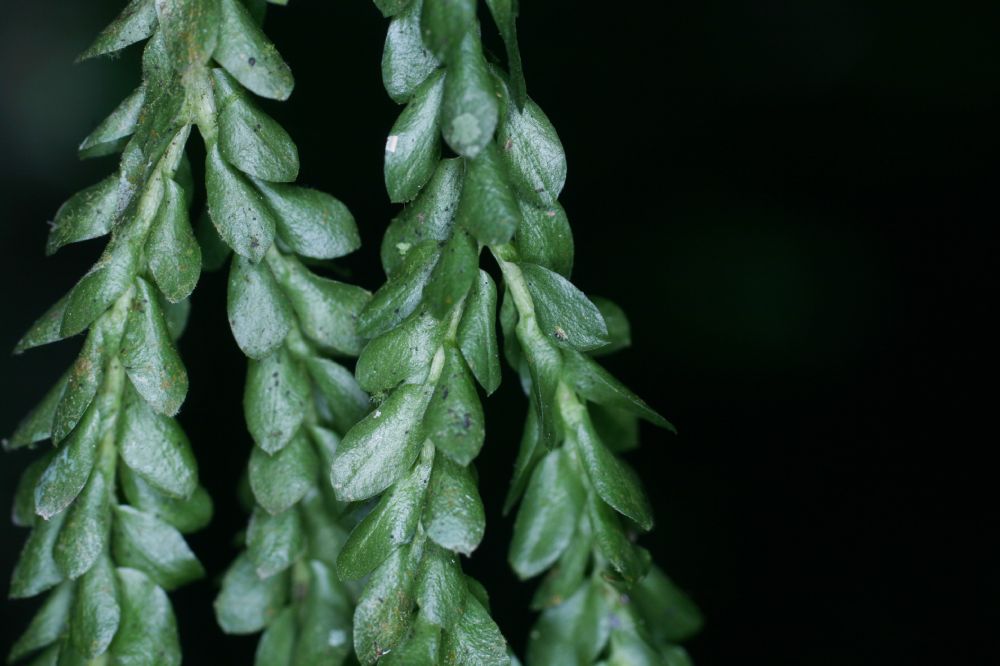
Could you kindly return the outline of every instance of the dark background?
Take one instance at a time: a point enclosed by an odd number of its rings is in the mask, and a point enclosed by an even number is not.
[[[679,426],[681,437],[644,431],[644,448],[629,457],[642,473],[657,510],[658,526],[644,541],[660,564],[701,604],[708,624],[689,646],[698,664],[973,664],[996,652],[995,600],[1000,590],[995,554],[978,540],[996,529],[992,471],[976,453],[996,447],[995,426],[982,426],[995,410],[994,338],[981,322],[996,306],[993,247],[981,232],[997,223],[997,106],[1000,90],[1000,11],[960,2],[841,0],[705,0],[698,2],[588,3],[524,2],[519,30],[530,92],[553,121],[567,150],[570,175],[562,198],[577,236],[575,280],[584,290],[615,298],[632,316],[634,347],[608,360],[610,368]],[[5,2],[0,25],[0,348],[10,349],[33,320],[73,284],[100,252],[101,241],[68,248],[44,260],[45,223],[65,198],[111,171],[113,160],[78,163],[73,148],[138,82],[137,49],[118,59],[73,66],[73,59],[124,3],[114,0]],[[379,64],[386,22],[365,0],[299,0],[270,12],[266,29],[292,67],[299,84],[289,103],[265,105],[290,131],[301,149],[302,181],[343,198],[358,218],[365,247],[348,262],[359,282],[372,289],[383,279],[375,261],[380,237],[393,212],[382,188],[383,140],[398,110],[381,88]],[[193,442],[218,513],[210,529],[190,539],[211,577],[173,594],[189,664],[250,664],[255,638],[222,637],[210,612],[215,580],[234,555],[233,536],[246,521],[233,496],[250,447],[239,405],[244,366],[224,319],[224,285],[220,275],[205,275],[194,297],[192,323],[180,345],[193,385],[180,418]],[[530,618],[525,610],[532,586],[517,583],[504,562],[511,522],[498,516],[525,408],[512,376],[486,405],[491,434],[479,463],[490,522],[486,540],[467,568],[488,585],[500,624],[521,654]],[[75,339],[19,357],[0,355],[0,430],[8,433],[71,361],[80,343]],[[3,603],[0,624],[4,650],[27,622],[33,601]],[[0,533],[0,572],[11,571],[25,533],[5,524]],[[8,505],[18,473],[35,454],[22,452],[3,457],[0,487]]]

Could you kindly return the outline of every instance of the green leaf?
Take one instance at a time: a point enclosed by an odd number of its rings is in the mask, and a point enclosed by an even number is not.
[[[636,634],[630,631],[616,630],[611,633],[611,645],[610,656],[607,666],[678,666],[677,662],[667,661],[664,655],[658,654]],[[686,664],[682,660],[679,664]]]
[[[354,616],[354,645],[359,661],[363,664],[373,664],[383,655],[395,648],[406,636],[413,621],[413,592],[415,565],[419,558],[411,555],[412,546],[403,546],[395,551],[371,576],[357,605]]]
[[[432,544],[428,544],[418,570],[416,578],[416,601],[421,610],[421,616],[427,621],[445,629],[450,629],[461,615],[467,592],[466,586],[457,555],[449,551]]]
[[[528,662],[556,666],[570,666],[593,663],[608,641],[611,624],[610,613],[599,582],[592,582],[581,587],[564,603],[545,610],[531,633],[527,653]]]
[[[69,638],[76,652],[88,658],[96,658],[107,651],[119,627],[121,618],[121,610],[118,599],[117,576],[109,558],[105,555],[99,559],[81,579],[77,587],[72,612],[72,619],[69,629]]]
[[[220,18],[218,0],[156,0],[156,6],[160,30],[164,37],[167,50],[177,71],[182,74],[191,68],[204,66],[212,56],[218,42],[218,29]]]
[[[67,371],[45,395],[36,407],[21,420],[12,436],[4,444],[5,450],[15,450],[49,438],[51,434],[55,412],[66,388],[69,373]]]
[[[275,216],[259,192],[246,178],[223,159],[217,146],[213,146],[207,151],[206,166],[206,187],[208,198],[208,206],[212,221],[221,238],[237,253],[256,263],[262,258],[272,243],[276,225]],[[235,3],[238,0],[223,0],[224,5]]]
[[[510,107],[498,131],[498,143],[504,147],[503,154],[518,196],[539,207],[551,207],[555,205],[565,183],[567,171],[565,153],[556,131],[541,109],[533,101],[528,100],[522,112]]]
[[[285,257],[282,262],[271,262],[272,266],[296,313],[303,333],[328,353],[353,356],[360,352],[363,343],[355,327],[360,313],[369,300],[370,293],[359,287],[315,275],[293,258]]]
[[[539,610],[564,603],[582,584],[587,566],[591,559],[593,544],[588,519],[585,514],[579,522],[578,530],[568,546],[563,552],[556,566],[552,567],[537,589],[531,603],[532,609]]]
[[[412,379],[422,381],[441,342],[442,324],[427,313],[413,315],[399,326],[371,341],[362,351],[356,366],[355,373],[359,383],[364,390],[375,393],[393,388],[402,381]]]
[[[142,511],[156,516],[177,528],[180,532],[185,533],[196,531],[206,526],[210,521],[213,509],[211,498],[202,486],[197,487],[190,497],[179,499],[163,494],[127,467],[121,470],[121,481],[123,490],[128,502]]]
[[[296,640],[296,612],[292,607],[288,607],[283,610],[268,624],[257,645],[255,655],[254,666],[292,666]]]
[[[437,666],[440,662],[439,652],[441,635],[441,629],[425,619],[423,614],[419,614],[410,633],[401,646],[394,649],[379,662],[381,666]]]
[[[260,505],[271,514],[282,513],[298,503],[315,484],[318,474],[318,458],[309,441],[303,433],[299,432],[283,449],[271,456],[257,447],[253,449],[249,464],[249,481],[255,498]]]
[[[127,568],[118,568],[117,573],[120,591],[121,623],[110,647],[111,663],[122,666],[146,666],[152,662],[159,666],[181,666],[181,653],[175,618],[168,599],[163,589],[141,572]]]
[[[600,440],[614,453],[620,453],[635,449],[639,444],[639,419],[632,412],[616,407],[608,407],[598,404],[592,404],[588,406],[594,428]]]
[[[78,61],[116,52],[132,44],[147,38],[153,33],[157,23],[157,17],[153,0],[132,0],[114,21],[103,30],[91,46],[79,56]]]
[[[540,265],[569,278],[572,270],[574,246],[573,235],[565,212],[559,204],[555,202],[551,207],[538,208],[525,201],[520,201],[521,220],[517,228],[515,240],[519,258],[523,261]]]
[[[588,516],[593,529],[594,539],[602,554],[627,583],[633,584],[646,575],[649,563],[640,553],[641,549],[633,544],[624,530],[618,517],[604,501],[594,493],[588,497]]]
[[[254,567],[246,554],[242,554],[234,562],[224,576],[221,590],[214,603],[216,618],[223,631],[229,634],[248,634],[258,632],[266,626],[284,606],[288,593],[288,575],[284,574],[262,579],[258,577]]]
[[[392,20],[389,26],[381,63],[383,83],[390,97],[397,103],[405,103],[413,94],[415,90],[439,66],[439,61],[423,44],[420,28],[420,17],[423,4],[422,0],[411,0],[407,9]]]
[[[531,402],[537,412],[540,440],[547,449],[555,445],[559,426],[555,401],[555,392],[562,375],[562,355],[559,350],[540,330],[533,319],[524,318],[519,320],[516,326],[516,335],[522,349],[530,377]]]
[[[478,455],[485,438],[485,421],[481,404],[469,371],[459,350],[449,343],[445,348],[445,363],[425,416],[426,436],[431,439],[436,447],[460,465],[467,465]]]
[[[306,551],[306,535],[300,514],[296,509],[292,508],[281,513],[272,515],[258,509],[254,511],[248,527],[246,540],[248,557],[254,565],[259,577],[266,578],[285,570]]]
[[[12,511],[12,521],[14,525],[21,527],[32,527],[36,522],[36,515],[34,495],[34,491],[39,479],[52,460],[55,451],[47,451],[44,455],[30,463],[21,474],[15,492],[15,496]]]
[[[231,264],[228,285],[228,314],[231,329],[240,349],[252,359],[262,359],[272,354],[283,342],[294,321],[292,307],[266,263],[254,263],[243,257],[235,257]]]
[[[600,440],[587,415],[583,414],[581,419],[573,425],[573,438],[585,467],[595,489],[601,498],[615,509],[635,522],[644,530],[652,529],[653,520],[651,508],[636,474],[624,463],[614,456]]]
[[[529,483],[515,522],[509,557],[512,567],[523,580],[540,574],[554,563],[570,543],[586,500],[585,490],[580,483],[568,457],[560,448],[549,452],[536,467]]]
[[[486,609],[470,592],[466,597],[464,614],[455,624],[451,631],[445,632],[441,650],[443,659],[441,663],[448,666],[507,666],[511,660],[507,655],[507,643]]]
[[[581,354],[566,354],[566,378],[578,393],[588,400],[602,405],[626,410],[660,427],[676,432],[673,426],[661,416],[650,408],[644,401],[622,384],[596,362]]]
[[[658,567],[653,566],[647,575],[630,591],[630,597],[642,616],[646,619],[645,626],[661,647],[665,648],[668,644],[683,641],[698,633],[703,623],[703,617],[694,602],[667,577]]]
[[[182,535],[173,527],[154,516],[125,505],[120,505],[115,508],[115,516],[112,532],[112,551],[115,561],[121,566],[131,567],[144,572],[161,587],[170,590],[204,576],[205,571],[186,543]]]
[[[166,179],[163,199],[152,225],[145,249],[151,276],[168,301],[176,303],[188,297],[194,289],[199,279],[202,261],[201,249],[193,233],[188,215],[186,197],[183,189],[174,180]]]
[[[190,316],[191,302],[188,298],[173,304],[164,297],[161,292],[160,297],[161,306],[163,310],[165,322],[170,338],[176,343],[186,328]]]
[[[107,234],[111,229],[114,222],[118,192],[117,187],[117,175],[111,175],[100,182],[82,190],[74,195],[60,207],[51,226],[46,247],[46,254],[51,255],[67,244],[93,239]]]
[[[386,142],[384,172],[385,183],[391,201],[395,203],[405,202],[415,198],[434,173],[440,154],[440,142],[438,138],[439,120],[445,83],[443,74],[439,72],[431,76],[415,91],[412,99],[394,124]]]
[[[281,347],[263,360],[249,360],[244,397],[244,410],[247,426],[258,447],[271,454],[281,450],[289,443],[298,430],[304,417],[310,393],[308,377],[302,365],[292,357],[285,347]]]
[[[222,267],[232,250],[220,237],[212,221],[207,208],[205,208],[199,218],[195,228],[195,235],[201,248],[202,258],[202,268],[207,271],[215,271]]]
[[[473,160],[467,161],[467,171],[458,213],[458,221],[478,240],[485,245],[498,245],[509,241],[521,223],[521,211],[498,155],[498,150],[494,144],[490,144]]]
[[[101,122],[83,141],[78,148],[80,158],[87,158],[105,156],[121,150],[126,140],[135,130],[145,99],[145,88],[140,86],[121,102],[110,115]]]
[[[468,297],[462,318],[457,331],[457,340],[465,359],[477,380],[489,396],[500,386],[501,374],[495,324],[496,318],[496,289],[493,279],[484,271],[480,269]]]
[[[406,259],[400,270],[387,281],[376,293],[360,314],[358,320],[358,333],[367,338],[374,338],[397,326],[414,312],[420,304],[424,287],[428,280],[439,255],[437,244],[430,242],[424,242],[408,250]]]
[[[222,20],[220,27],[218,44],[213,57],[244,86],[256,94],[269,99],[284,100],[288,98],[294,86],[294,80],[291,71],[274,46],[263,33],[240,0],[221,0]]]
[[[35,509],[38,515],[47,520],[64,510],[77,496],[85,486],[95,462],[101,420],[99,411],[95,408],[90,409],[68,438],[59,448],[51,462],[41,476],[35,488]]]
[[[464,36],[474,29],[476,18],[476,0],[425,0],[421,17],[421,28],[424,42],[439,59],[445,60],[452,48],[461,43]]]
[[[605,346],[593,351],[592,356],[603,356],[631,346],[631,328],[626,314],[622,308],[610,300],[602,297],[591,297],[592,302],[598,307],[606,323],[610,342]]]
[[[53,547],[53,559],[68,579],[75,579],[89,571],[105,549],[111,522],[111,490],[102,471],[96,471],[91,477],[84,489],[67,511],[67,516]]]
[[[497,126],[499,113],[495,86],[484,59],[478,35],[471,29],[461,39],[461,44],[449,57],[441,110],[441,126],[444,139],[455,152],[464,157],[476,158],[491,141]],[[440,4],[441,0],[427,0],[429,9],[431,3]],[[460,0],[463,6],[466,0]]]
[[[527,413],[518,453],[514,466],[514,471],[509,489],[504,503],[503,512],[505,516],[520,498],[526,487],[537,462],[546,453],[540,445],[540,432],[538,418],[538,410],[531,404]]]
[[[221,69],[214,69],[213,74],[215,82],[218,107],[219,145],[221,153],[225,160],[245,173],[267,181],[290,182],[297,178],[299,170],[298,150],[289,134],[273,119],[259,109],[243,95],[237,84]]]
[[[512,94],[519,109],[523,108],[527,100],[526,89],[517,39],[516,28],[516,21],[518,6],[517,0],[487,0],[488,6],[505,44],[511,81]]]
[[[362,418],[369,411],[370,399],[357,382],[351,372],[342,366],[328,359],[317,357],[306,358],[306,368],[325,399],[330,412],[333,425],[341,432],[345,432]]]
[[[304,617],[293,663],[302,666],[321,666],[343,663],[350,654],[351,610],[348,591],[342,586],[324,563],[315,560],[309,562],[310,582],[304,606]]]
[[[73,585],[66,583],[55,589],[46,599],[32,619],[27,628],[13,646],[8,657],[8,662],[12,663],[21,659],[31,653],[55,643],[64,633],[67,623],[73,598]]]
[[[141,278],[136,278],[136,292],[130,306],[120,353],[124,367],[135,389],[157,412],[171,416],[177,413],[187,393],[188,381],[186,371],[173,343],[160,307],[157,294],[148,282]]]
[[[26,350],[60,340],[65,337],[61,331],[63,317],[72,292],[72,291],[62,297],[41,316],[33,324],[29,330],[19,341],[14,350],[14,354],[20,354]]]
[[[158,491],[178,499],[188,498],[197,489],[198,479],[197,462],[187,437],[178,423],[173,419],[154,412],[145,401],[133,393],[127,397],[122,416],[117,445],[121,456],[125,463]]]
[[[600,311],[585,295],[561,275],[536,264],[520,263],[520,267],[533,300],[539,324],[544,334],[560,345],[585,351],[601,347],[608,343],[608,331]]]
[[[458,465],[445,457],[436,457],[430,483],[430,493],[423,521],[430,539],[445,548],[468,556],[479,544],[485,531],[485,512],[475,481],[469,468]]]
[[[65,308],[61,329],[61,336],[66,337],[82,332],[100,316],[131,286],[136,275],[139,250],[136,241],[125,234],[120,234],[113,237],[101,257],[84,277],[78,282],[69,295]]]
[[[59,443],[75,428],[90,406],[104,377],[103,358],[105,339],[104,330],[99,327],[88,335],[80,353],[69,371],[64,391],[53,417],[51,437],[54,443]]]
[[[388,18],[397,14],[407,7],[413,0],[374,0],[374,3],[384,16]]]
[[[443,318],[451,308],[463,299],[478,275],[479,246],[463,229],[457,229],[441,250],[440,258],[435,266],[423,291],[423,300],[428,306],[432,314],[439,318]]]
[[[382,263],[388,277],[393,279],[407,262],[411,251],[420,248],[425,241],[446,241],[452,233],[454,215],[461,193],[465,160],[454,158],[440,161],[434,174],[416,199],[404,208],[397,218],[393,220],[383,237],[381,252]]]
[[[334,259],[350,254],[359,248],[361,241],[355,220],[346,206],[331,195],[313,189],[291,185],[269,183],[262,181],[256,181],[257,186],[271,208],[277,215],[277,229],[280,239],[298,255],[320,259]]]
[[[355,580],[365,577],[384,561],[398,547],[412,540],[423,507],[425,494],[432,468],[433,448],[425,446],[421,459],[407,477],[393,486],[391,490],[383,494],[378,504],[353,530],[337,558],[338,575],[343,580]]]
[[[53,546],[65,517],[65,513],[54,515],[50,520],[38,522],[33,529],[22,550],[13,572],[10,585],[9,596],[15,599],[34,596],[50,588],[63,581],[63,575],[52,557]]]
[[[400,479],[411,467],[418,454],[424,438],[421,421],[427,403],[420,386],[404,385],[394,391],[382,404],[350,430],[344,438],[337,452],[332,469],[331,481],[338,498],[343,501],[356,501],[376,495]]]

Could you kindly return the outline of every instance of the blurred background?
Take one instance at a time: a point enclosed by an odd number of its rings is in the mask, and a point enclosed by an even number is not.
[[[996,441],[995,427],[978,428],[995,410],[994,338],[980,323],[996,306],[994,247],[981,232],[997,223],[998,102],[1000,98],[1000,5],[886,0],[704,0],[700,2],[592,3],[523,2],[519,29],[529,91],[559,129],[570,171],[562,200],[577,236],[574,280],[583,290],[615,299],[631,315],[634,348],[606,359],[610,369],[679,427],[680,437],[648,429],[642,449],[629,455],[652,496],[659,524],[643,541],[663,568],[702,605],[708,623],[689,648],[701,665],[745,663],[829,665],[978,664],[998,647],[992,610],[1000,588],[995,552],[975,543],[988,529],[979,516],[996,505],[988,470],[975,456]],[[83,274],[102,249],[102,240],[68,247],[49,260],[42,257],[47,227],[61,201],[113,170],[114,158],[79,163],[74,147],[138,82],[138,48],[116,59],[73,65],[74,58],[121,8],[122,0],[4,2],[0,25],[0,349],[10,349],[30,324]],[[399,110],[382,91],[379,66],[386,24],[371,2],[298,0],[269,12],[266,30],[294,70],[298,87],[288,103],[262,105],[288,129],[300,147],[303,183],[333,192],[358,219],[365,247],[346,262],[360,285],[378,287],[377,247],[393,211],[383,190],[381,162],[385,136]],[[194,296],[191,324],[180,345],[192,386],[180,418],[198,452],[201,474],[218,508],[212,526],[190,540],[211,576],[173,594],[188,664],[250,664],[256,638],[222,637],[210,610],[217,580],[237,551],[233,538],[246,522],[234,489],[251,447],[239,407],[245,366],[226,325],[224,276],[207,273]],[[499,515],[526,407],[512,375],[486,405],[490,436],[478,464],[489,518],[486,540],[466,567],[491,590],[495,614],[518,652],[523,654],[532,584],[518,584],[505,562],[512,521]],[[77,338],[18,357],[0,353],[0,431],[8,434],[76,355]],[[5,651],[26,623],[36,601],[0,603],[0,646]],[[5,454],[0,465],[0,506],[9,507],[17,476],[36,453]],[[0,577],[9,576],[26,533],[4,522],[0,529]]]

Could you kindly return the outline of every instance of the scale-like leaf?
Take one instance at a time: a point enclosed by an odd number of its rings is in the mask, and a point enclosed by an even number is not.
[[[286,511],[300,501],[315,484],[319,473],[319,463],[318,458],[307,437],[300,431],[284,448],[272,456],[257,447],[252,450],[249,466],[249,482],[255,498],[262,508],[272,514],[278,514]]]
[[[479,270],[468,297],[462,319],[457,330],[457,340],[465,359],[477,380],[489,396],[499,387],[501,379],[495,321],[496,317],[496,287],[492,278],[484,270]]]
[[[289,443],[298,430],[304,417],[309,394],[309,380],[304,368],[283,346],[262,360],[249,360],[244,396],[244,410],[247,426],[258,447],[271,454],[281,450]]]
[[[202,256],[201,249],[194,235],[189,219],[185,192],[179,184],[167,178],[164,183],[164,195],[146,243],[146,254],[150,273],[159,289],[171,303],[177,303],[187,298],[195,288],[201,272]]]
[[[142,572],[128,568],[117,568],[117,574],[119,583],[121,614],[120,626],[110,647],[111,663],[127,666],[143,666],[149,663],[152,655],[157,666],[181,666],[181,649],[176,623],[169,601],[163,589]]]
[[[540,327],[545,335],[560,345],[567,346],[583,351],[599,348],[608,343],[608,331],[600,311],[583,293],[561,275],[536,264],[522,263],[520,267],[533,300]]]
[[[72,611],[69,638],[76,652],[88,658],[96,658],[106,652],[119,628],[121,619],[121,609],[118,598],[118,580],[110,559],[105,555],[82,577],[77,587]]]
[[[420,20],[424,0],[410,0],[406,10],[396,16],[389,25],[381,63],[383,83],[390,97],[398,103],[406,103],[414,91],[439,66],[439,61],[424,45],[421,37]]]
[[[498,123],[499,109],[493,79],[488,70],[477,34],[470,30],[461,39],[461,43],[449,56],[441,110],[441,126],[444,139],[455,152],[466,158],[476,158],[491,141]],[[431,2],[440,2],[440,0],[428,0],[428,7],[425,11],[425,16]]]
[[[121,566],[132,567],[145,573],[159,586],[169,590],[202,577],[205,571],[181,535],[175,528],[152,515],[140,511],[126,505],[115,506],[112,536],[112,551],[115,561]]]
[[[138,396],[133,394],[127,400],[123,411],[117,445],[122,458],[129,467],[159,491],[175,498],[182,499],[189,497],[196,489],[198,472],[197,463],[189,442],[180,425],[173,419],[156,413]]]
[[[277,229],[279,238],[298,255],[320,259],[335,259],[349,254],[360,248],[360,236],[353,216],[344,204],[329,194],[305,187],[260,181],[255,183],[271,208],[277,215]]]
[[[413,199],[432,176],[440,155],[440,142],[438,136],[439,119],[445,82],[443,74],[439,73],[427,79],[415,92],[412,99],[394,124],[386,141],[384,173],[386,187],[391,201],[398,203]]]
[[[67,511],[67,516],[53,547],[53,559],[68,579],[76,579],[91,569],[105,548],[111,523],[110,490],[103,472],[97,470],[91,477],[84,489]]]
[[[478,455],[485,438],[485,422],[482,406],[470,373],[460,352],[451,343],[445,346],[445,362],[433,396],[429,404],[425,418],[426,433],[437,448],[461,465],[467,465]]]
[[[241,350],[252,359],[262,359],[272,354],[285,338],[293,323],[293,313],[291,305],[266,263],[254,263],[243,257],[235,257],[231,264],[228,285],[228,313],[231,330]]]
[[[469,469],[453,462],[445,456],[438,456],[434,462],[434,468],[429,485],[430,493],[424,519],[428,537],[446,549],[468,555],[477,547],[485,531],[485,511],[473,477]]]
[[[206,166],[206,188],[211,219],[221,238],[237,253],[256,263],[262,258],[272,243],[276,225],[275,216],[259,192],[245,177],[223,159],[216,144],[207,151]],[[239,4],[237,0],[222,0],[224,4]]]
[[[244,86],[256,94],[270,99],[283,100],[288,98],[294,86],[294,79],[290,70],[271,41],[266,37],[240,0],[221,0],[221,21],[218,44],[213,55],[215,59]]]
[[[118,193],[117,187],[118,181],[116,175],[111,175],[102,181],[75,194],[60,207],[51,226],[46,247],[46,255],[52,255],[60,248],[68,244],[96,238],[107,234],[111,229],[115,216]]]
[[[258,575],[262,578],[270,577],[286,569],[306,550],[306,535],[300,514],[293,507],[281,513],[273,515],[261,510],[255,510],[247,529],[247,555],[255,567]]]
[[[216,618],[223,631],[230,634],[250,634],[261,630],[270,622],[284,605],[287,595],[287,574],[280,574],[263,580],[258,576],[252,563],[246,554],[242,554],[234,562],[224,576],[221,590],[214,603]]]

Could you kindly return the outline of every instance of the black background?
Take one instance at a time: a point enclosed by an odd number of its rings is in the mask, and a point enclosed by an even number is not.
[[[689,647],[698,664],[977,664],[997,648],[995,625],[985,613],[1000,592],[995,553],[977,542],[996,528],[990,467],[977,455],[996,446],[995,426],[981,427],[995,409],[994,338],[982,322],[997,305],[992,248],[982,231],[996,224],[997,101],[1000,88],[1000,12],[959,2],[792,0],[629,3],[524,2],[519,27],[529,91],[558,128],[570,165],[563,201],[577,236],[576,284],[622,303],[633,321],[633,348],[607,360],[610,368],[679,426],[680,437],[644,430],[644,448],[629,457],[642,473],[657,511],[658,527],[645,541],[659,563],[702,605],[708,624]],[[4,2],[0,28],[0,348],[11,349],[21,333],[87,269],[103,243],[85,243],[43,259],[46,223],[64,198],[109,173],[114,161],[76,162],[73,146],[138,82],[136,48],[120,59],[73,66],[72,60],[123,4],[115,0]],[[266,29],[296,73],[297,89],[289,102],[264,106],[289,129],[301,149],[302,182],[333,192],[349,205],[359,222],[365,247],[347,262],[359,283],[373,289],[383,279],[376,263],[378,241],[393,212],[382,187],[381,146],[398,110],[381,88],[379,64],[386,22],[365,0],[297,0],[270,12]],[[239,407],[245,365],[225,325],[222,276],[205,275],[194,297],[192,322],[180,345],[192,386],[180,418],[198,452],[202,477],[217,505],[214,523],[190,540],[211,576],[173,594],[188,664],[250,664],[255,638],[223,637],[210,614],[216,579],[236,552],[232,537],[246,521],[233,496],[250,447]],[[479,464],[489,520],[487,538],[467,567],[487,585],[504,632],[521,653],[531,617],[525,610],[532,586],[517,583],[504,561],[511,521],[499,517],[525,406],[510,375],[486,406],[490,434]],[[75,355],[76,339],[18,357],[0,355],[0,429],[8,433]],[[32,600],[0,606],[0,642],[5,650],[29,619]],[[0,533],[0,571],[11,572],[25,533],[5,524]],[[34,454],[21,452],[3,457],[0,485],[7,506],[17,476]]]

